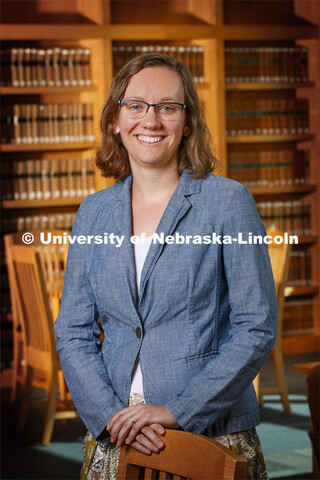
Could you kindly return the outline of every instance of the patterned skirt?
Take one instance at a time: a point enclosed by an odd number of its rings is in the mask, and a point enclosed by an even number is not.
[[[84,461],[80,478],[82,480],[117,480],[117,473],[121,447],[119,447],[114,443],[102,443],[94,439],[89,431],[88,431],[84,439],[82,447],[84,457]],[[268,477],[259,438],[255,428],[240,432],[212,437],[209,430],[204,434],[213,438],[231,450],[236,454],[240,455],[247,460],[249,465],[248,472],[248,480],[268,480]],[[143,396],[138,394],[130,395],[129,406],[145,401]]]

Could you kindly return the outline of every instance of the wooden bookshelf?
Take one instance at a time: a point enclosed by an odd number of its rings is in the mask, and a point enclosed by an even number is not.
[[[309,141],[315,139],[315,134],[293,134],[291,135],[243,135],[227,136],[227,144],[248,143],[276,143],[297,142],[302,142]]]
[[[285,290],[285,297],[296,297],[313,296],[319,293],[319,288],[315,286],[309,286],[295,287],[287,286]]]
[[[319,351],[319,335],[296,335],[289,337],[284,337],[282,345],[283,349],[283,355],[294,355],[307,353],[311,352],[315,352]]]
[[[282,202],[306,200],[310,203],[311,227],[311,235],[299,236],[299,244],[293,247],[294,254],[310,252],[312,273],[311,285],[286,287],[285,313],[287,302],[296,305],[302,310],[304,301],[312,305],[312,329],[309,319],[306,330],[299,335],[289,333],[283,337],[283,350],[285,354],[302,353],[319,350],[320,345],[319,314],[319,206],[319,180],[320,174],[318,161],[319,149],[319,112],[315,105],[319,105],[319,76],[318,53],[319,25],[314,25],[318,16],[318,2],[310,2],[310,9],[305,9],[305,4],[299,0],[282,4],[282,16],[277,19],[277,12],[267,12],[267,2],[259,2],[259,6],[250,1],[242,2],[223,2],[223,23],[229,24],[224,43],[235,59],[237,50],[242,56],[239,61],[243,65],[248,58],[248,48],[264,47],[275,48],[278,42],[280,47],[295,48],[301,47],[307,49],[308,63],[308,81],[273,82],[269,81],[246,81],[242,71],[235,74],[243,77],[244,81],[225,81],[225,99],[249,99],[306,98],[308,103],[309,134],[271,135],[240,135],[226,136],[226,159],[227,165],[230,153],[240,152],[240,156],[235,159],[232,164],[234,170],[230,170],[234,179],[239,169],[237,163],[248,154],[257,159],[257,165],[253,167],[254,161],[248,162],[247,169],[251,166],[250,172],[242,173],[248,176],[248,182],[252,180],[251,173],[258,166],[259,161],[265,162],[264,169],[271,157],[273,163],[278,151],[298,152],[302,150],[307,152],[306,169],[308,176],[302,185],[295,185],[292,178],[292,185],[255,187],[248,187],[257,202]],[[315,35],[312,40],[307,40],[301,32],[302,22],[309,22],[310,28],[315,28]],[[225,51],[225,63],[229,69],[229,76],[233,64]],[[240,31],[239,23],[248,23],[247,32]],[[269,35],[264,35],[265,23],[269,23]],[[283,24],[282,33],[277,30],[276,22]],[[259,157],[259,152],[268,152],[269,156]],[[289,23],[293,29],[292,36],[288,35]],[[286,328],[290,329],[289,322],[288,318]],[[304,334],[311,329],[313,334]],[[248,12],[244,6],[245,2],[248,6]],[[258,181],[263,176],[260,171]],[[261,27],[260,32],[253,30]],[[254,72],[247,75],[254,77]],[[296,331],[293,325],[292,332]]]
[[[8,6],[0,34],[2,41],[12,45],[85,45],[92,49],[92,86],[74,87],[31,87],[27,89],[1,86],[0,93],[9,100],[16,98],[20,101],[33,95],[44,101],[94,102],[94,132],[98,134],[100,112],[111,86],[113,67],[112,47],[115,41],[152,42],[184,43],[204,46],[204,83],[197,85],[200,98],[204,105],[206,118],[215,141],[216,153],[220,161],[219,175],[227,175],[229,153],[236,151],[278,150],[285,149],[309,151],[309,184],[249,188],[257,201],[270,201],[306,198],[310,201],[311,223],[311,235],[300,237],[299,248],[310,249],[312,256],[312,287],[293,287],[290,297],[311,298],[313,303],[313,335],[304,335],[284,338],[284,353],[295,353],[318,350],[320,337],[319,316],[320,311],[318,286],[320,282],[319,257],[319,179],[320,175],[319,156],[319,64],[319,26],[316,22],[318,9],[318,0],[310,0],[306,9],[304,0],[291,0],[279,3],[279,8],[269,9],[269,1],[239,0],[230,1],[218,0],[189,1],[169,0],[155,0],[149,4],[142,1],[92,0],[88,2],[76,0],[66,9],[61,9],[61,2],[49,1],[45,14],[39,10],[40,0],[29,0],[27,10],[18,12]],[[228,83],[225,78],[226,60],[225,46],[231,42],[257,42],[286,43],[306,47],[308,51],[308,80],[303,82],[242,82]],[[309,133],[289,135],[226,135],[227,99],[233,95],[243,99],[247,94],[261,99],[264,95],[274,98],[307,98],[309,103]],[[94,149],[94,142],[57,144],[17,145],[8,144],[0,146],[0,151],[11,156],[37,155],[41,158],[50,158],[51,152],[56,152],[59,158],[77,152]],[[67,198],[57,202],[53,200],[37,201],[37,210],[51,211],[53,205],[59,204],[59,208],[76,208],[79,199],[73,199],[76,203],[72,206]],[[28,200],[28,207],[10,200],[2,202],[5,214],[11,215],[12,209],[31,210],[36,204]],[[112,179],[104,179],[95,171],[95,185],[97,190],[107,187],[113,183]]]
[[[306,195],[315,192],[317,188],[315,185],[291,185],[289,186],[284,186],[262,187],[250,187],[249,189],[253,196],[259,201],[261,197],[268,198],[278,196],[297,196]]]
[[[41,207],[44,208],[48,208],[68,206],[79,206],[81,202],[85,197],[66,197],[62,198],[50,199],[28,200],[11,200],[1,202],[1,207],[4,209],[14,210],[17,209],[24,209],[37,208]]]
[[[244,82],[240,83],[236,82],[234,83],[226,83],[226,91],[256,91],[279,90],[290,90],[300,88],[314,88],[315,86],[314,82],[292,83],[275,83],[269,82],[271,83],[263,82]]]
[[[59,11],[59,2],[48,2],[46,6],[56,8],[55,12],[48,12],[47,16],[48,24],[41,20],[37,23],[27,23],[28,14],[33,12],[29,20],[36,20],[39,2],[32,0],[28,3],[28,8],[24,8],[25,19],[15,11],[14,4],[6,5],[6,15],[13,15],[19,23],[3,23],[1,31],[2,49],[23,48],[50,49],[48,48],[87,49],[91,51],[90,71],[91,75],[91,85],[85,83],[85,78],[82,85],[40,86],[22,86],[0,85],[0,92],[5,106],[12,104],[91,104],[93,120],[93,138],[97,136],[99,129],[99,123],[100,111],[105,100],[105,35],[102,31],[100,25],[93,23],[104,16],[97,13],[94,22],[92,16],[96,8],[102,9],[102,3],[94,1],[90,2],[90,8],[83,17],[79,12],[73,18],[78,25],[64,25]],[[13,200],[6,199],[1,201],[2,213],[2,221],[4,225],[3,233],[21,228],[22,222],[26,225],[36,222],[45,225],[60,225],[63,229],[61,222],[65,221],[67,226],[65,230],[71,227],[70,223],[84,196],[74,196],[66,197],[62,195],[58,198],[27,200]],[[92,160],[95,145],[94,141],[18,143],[1,143],[0,148],[2,155],[2,173],[6,164],[12,165],[16,162],[26,162],[33,159],[39,161],[46,159],[54,160],[79,159]],[[2,323],[10,328],[10,313],[2,314]],[[99,177],[98,172],[94,170],[95,188],[98,189]],[[81,8],[79,1],[73,3],[82,11],[89,5],[86,1]],[[6,364],[9,354],[8,345],[2,363]],[[1,267],[3,273],[7,270],[4,262]],[[32,226],[23,231],[33,230]],[[5,300],[7,305],[7,293],[5,293]],[[42,15],[38,11],[38,17]]]
[[[91,142],[54,142],[56,143],[48,142],[38,143],[4,144],[0,144],[0,152],[37,152],[56,151],[79,150],[86,150],[94,148],[94,144],[91,140]]]
[[[97,85],[91,85],[89,86],[74,86],[66,87],[68,86],[54,87],[56,86],[48,87],[18,87],[4,86],[0,87],[0,95],[35,95],[56,94],[60,95],[61,94],[72,95],[75,93],[79,93],[87,91],[90,92],[99,90]]]

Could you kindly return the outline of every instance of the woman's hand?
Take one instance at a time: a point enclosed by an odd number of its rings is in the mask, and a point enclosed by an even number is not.
[[[132,447],[146,455],[150,455],[154,452],[155,453],[159,453],[163,449],[165,445],[162,440],[158,437],[157,433],[161,435],[165,435],[165,429],[161,425],[156,423],[149,426],[143,427],[136,437],[134,441],[131,443],[130,447]]]
[[[131,446],[144,427],[150,426],[153,424],[159,424],[163,427],[174,428],[180,428],[180,426],[164,405],[160,406],[142,403],[122,409],[117,412],[107,425],[107,429],[111,436],[111,442],[117,442],[117,446],[121,446],[125,443]],[[148,430],[149,435],[148,438],[154,445],[158,446],[160,440],[157,436],[157,440]]]

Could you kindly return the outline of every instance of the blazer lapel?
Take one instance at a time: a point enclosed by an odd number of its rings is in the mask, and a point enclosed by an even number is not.
[[[115,226],[114,231],[115,235],[124,236],[123,243],[119,249],[123,265],[125,271],[125,275],[133,307],[138,317],[137,306],[137,295],[135,269],[133,245],[130,241],[132,234],[131,194],[132,175],[129,175],[119,186],[114,207],[112,213]]]
[[[185,197],[195,193],[199,193],[201,189],[201,180],[193,180],[187,173],[183,173],[179,183],[169,202],[157,228],[156,233],[160,235],[163,233],[165,238],[168,235],[172,235],[178,223],[191,207],[191,202]],[[146,258],[144,264],[141,276],[140,291],[140,296],[139,305],[144,292],[146,284],[159,257],[160,256],[165,244],[158,242],[151,244]]]

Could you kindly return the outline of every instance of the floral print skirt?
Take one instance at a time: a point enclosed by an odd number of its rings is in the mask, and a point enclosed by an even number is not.
[[[84,439],[82,448],[84,456],[84,461],[80,478],[82,480],[117,480],[117,473],[121,447],[119,447],[115,444],[111,443],[106,444],[95,440],[89,431],[88,431]],[[219,442],[231,450],[236,454],[240,455],[247,460],[249,465],[248,472],[248,480],[268,480],[268,477],[259,438],[255,428],[240,432],[212,437],[209,429],[205,434]],[[130,406],[144,401],[143,395],[137,394],[131,394],[129,404]]]

